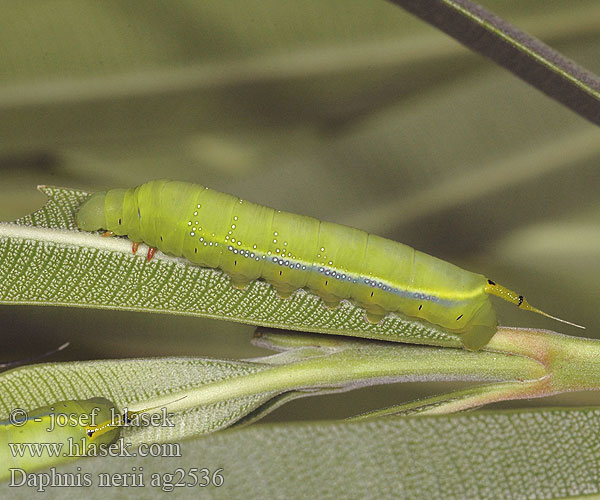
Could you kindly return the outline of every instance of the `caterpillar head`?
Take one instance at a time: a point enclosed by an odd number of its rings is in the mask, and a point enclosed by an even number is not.
[[[106,192],[96,192],[82,204],[75,217],[75,221],[79,229],[86,231],[95,231],[101,229],[107,229],[105,210],[105,204]]]

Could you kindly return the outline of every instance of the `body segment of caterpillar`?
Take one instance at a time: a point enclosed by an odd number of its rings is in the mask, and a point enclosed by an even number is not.
[[[76,218],[78,228],[88,231],[104,229],[118,235],[127,235],[136,245],[142,242],[167,254],[182,256],[197,265],[221,269],[230,276],[235,287],[244,289],[250,281],[261,278],[274,286],[280,296],[286,297],[299,288],[304,288],[321,297],[327,306],[335,307],[341,299],[348,299],[365,308],[367,321],[378,322],[390,311],[425,320],[458,334],[467,349],[476,350],[486,345],[497,330],[497,318],[488,295],[496,295],[525,309],[549,316],[528,304],[524,298],[481,275],[464,270],[450,263],[418,251],[406,245],[349,227],[272,209],[197,184],[156,179],[131,189],[114,189],[93,194],[81,207]]]

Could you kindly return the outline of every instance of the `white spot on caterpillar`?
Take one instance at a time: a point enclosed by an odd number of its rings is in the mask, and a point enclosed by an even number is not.
[[[193,232],[190,232],[190,236],[193,236],[191,237],[195,236],[195,232],[191,231]]]
[[[192,224],[192,223],[190,220],[188,223],[188,226],[191,226]]]
[[[197,210],[196,212],[195,210],[193,215],[197,216],[198,214]]]
[[[238,220],[238,216],[234,216],[234,220],[238,221],[236,220]]]

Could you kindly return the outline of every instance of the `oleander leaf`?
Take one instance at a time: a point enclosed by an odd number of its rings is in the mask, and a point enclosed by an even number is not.
[[[375,419],[362,422],[314,422],[261,425],[223,432],[181,443],[181,457],[119,457],[85,459],[57,469],[57,473],[74,472],[90,474],[94,488],[45,488],[45,498],[79,498],[83,490],[88,499],[103,499],[112,488],[97,488],[100,473],[115,478],[119,473],[143,470],[144,498],[163,498],[162,484],[168,492],[177,478],[169,475],[180,467],[185,475],[192,468],[207,468],[211,477],[219,468],[224,481],[222,486],[177,487],[179,498],[197,498],[199,493],[206,499],[320,498],[324,499],[441,498],[450,500],[511,498],[562,499],[598,496],[600,492],[598,464],[600,408],[554,409],[483,412],[447,416]],[[11,499],[30,498],[35,486],[10,488]],[[153,473],[163,480],[151,487]]]
[[[40,187],[50,200],[43,208],[10,224],[0,224],[0,303],[76,306],[194,315],[287,329],[444,346],[461,346],[459,338],[439,327],[391,314],[378,324],[371,324],[365,320],[363,309],[345,300],[334,310],[325,307],[320,298],[302,289],[298,290],[288,299],[281,299],[271,286],[260,280],[253,281],[245,290],[234,289],[228,276],[220,271],[197,266],[182,258],[174,258],[158,252],[150,263],[146,262],[144,246],[133,256],[130,241],[125,238],[106,238],[76,229],[73,218],[78,207],[87,195],[81,191],[51,187]]]
[[[151,358],[47,363],[22,367],[0,374],[0,421],[5,420],[14,408],[29,410],[62,400],[85,399],[99,396],[109,399],[121,410],[160,409],[164,407],[174,414],[174,427],[125,428],[122,435],[127,443],[161,442],[195,436],[225,428],[239,421],[246,424],[257,419],[293,398],[348,390],[362,386],[404,381],[457,380],[516,383],[539,380],[547,375],[545,367],[530,357],[489,352],[470,352],[460,349],[443,349],[343,337],[325,337],[315,334],[291,334],[264,331],[261,335],[263,345],[278,349],[284,348],[283,352],[251,360],[224,360],[200,358]]]
[[[47,363],[19,368],[0,374],[0,411],[3,421],[12,409],[19,408],[30,410],[62,400],[84,399],[101,396],[115,403],[119,409],[130,408],[140,402],[144,405],[151,406],[147,401],[160,395],[189,391],[246,375],[254,374],[269,368],[268,365],[241,361],[194,358],[165,358],[145,359],[136,359],[81,361],[63,363]],[[155,441],[173,439],[210,432],[227,427],[269,399],[272,395],[268,392],[260,394],[243,394],[236,398],[225,398],[215,403],[192,409],[174,419],[175,427],[150,427],[136,433],[131,429],[124,429],[123,434],[127,442],[143,439]]]

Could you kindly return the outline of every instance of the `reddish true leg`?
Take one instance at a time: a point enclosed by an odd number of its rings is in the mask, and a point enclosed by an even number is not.
[[[153,257],[156,252],[157,249],[152,247],[149,247],[147,255],[147,261],[150,262],[150,261]]]
[[[138,250],[139,246],[139,243],[135,242],[132,242],[132,250],[133,254],[136,254]]]
[[[106,232],[102,234],[102,237],[110,237],[114,236],[114,232],[110,231],[106,231]]]

